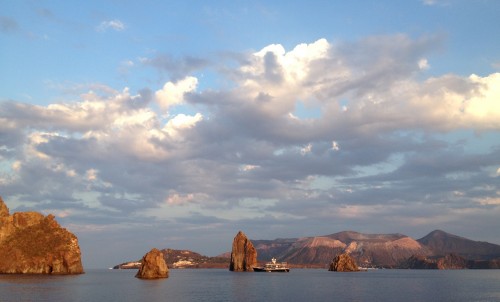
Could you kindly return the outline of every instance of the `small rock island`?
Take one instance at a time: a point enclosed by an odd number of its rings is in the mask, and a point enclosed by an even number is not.
[[[80,274],[84,272],[81,260],[81,254],[77,237],[73,234],[58,224],[53,215],[45,216],[37,212],[20,212],[10,215],[7,207],[0,196],[0,273],[5,274]]]
[[[152,250],[144,255],[141,262],[141,265],[135,277],[142,279],[153,279],[168,278],[169,272],[163,253],[159,249],[153,248]]]
[[[250,271],[254,272],[253,267],[257,265],[257,252],[251,241],[247,237],[242,231],[239,231],[235,237],[233,241],[232,248],[231,257],[229,270],[237,272]]]
[[[353,258],[348,254],[346,253],[342,253],[344,254],[337,255],[333,260],[330,265],[328,270],[330,271],[343,272],[352,272],[359,271],[358,265],[357,264]]]

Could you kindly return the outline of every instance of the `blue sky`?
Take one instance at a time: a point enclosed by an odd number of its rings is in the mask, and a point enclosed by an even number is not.
[[[300,1],[0,1],[0,194],[12,211],[34,210],[57,215],[59,222],[79,236],[85,267],[104,267],[140,257],[152,247],[190,249],[212,256],[229,250],[234,235],[241,229],[253,239],[323,235],[345,230],[373,233],[402,233],[418,238],[437,228],[466,237],[500,244],[497,230],[500,211],[500,39],[498,32],[500,5],[498,1]]]

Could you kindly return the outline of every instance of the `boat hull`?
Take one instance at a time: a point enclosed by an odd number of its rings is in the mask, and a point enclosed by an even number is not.
[[[290,271],[289,268],[268,268],[258,267],[254,267],[254,272],[288,272]]]

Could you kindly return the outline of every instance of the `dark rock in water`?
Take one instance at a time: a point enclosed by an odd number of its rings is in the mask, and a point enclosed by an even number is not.
[[[0,196],[0,273],[25,274],[79,274],[84,272],[81,260],[81,254],[77,237],[59,225],[53,215],[45,216],[36,212],[21,212],[10,215],[7,207]]]
[[[232,248],[230,265],[229,270],[238,272],[249,271],[253,271],[253,267],[257,265],[257,252],[252,243],[242,231],[239,231],[235,237],[233,241]]]
[[[142,258],[141,265],[135,277],[143,279],[151,279],[168,278],[169,271],[162,252],[155,248],[154,248],[149,252]]]
[[[349,254],[345,253],[335,257],[331,263],[328,270],[330,271],[345,272],[350,272],[359,271],[358,265],[355,261]]]

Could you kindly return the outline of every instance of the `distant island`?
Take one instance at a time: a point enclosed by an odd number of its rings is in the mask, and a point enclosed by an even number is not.
[[[422,238],[416,240],[403,234],[367,234],[351,231],[345,231],[323,236],[267,240],[252,240],[257,252],[259,262],[264,263],[273,257],[280,261],[287,262],[291,267],[300,268],[327,268],[334,258],[340,254],[347,253],[352,257],[361,268],[427,269],[500,269],[500,245],[485,242],[475,241],[439,230],[435,230]],[[228,268],[230,259],[230,251],[215,257],[210,257],[188,250],[180,250],[164,249],[165,260],[170,268]],[[139,261],[129,261],[115,266],[114,269],[139,268]]]
[[[161,251],[163,254],[168,267],[173,269],[196,268],[227,268],[229,265],[229,257],[223,255],[215,257],[211,257],[205,256],[195,252],[188,250],[162,249]],[[140,260],[135,261],[130,261],[126,262],[113,266],[113,269],[138,269],[141,264]]]

